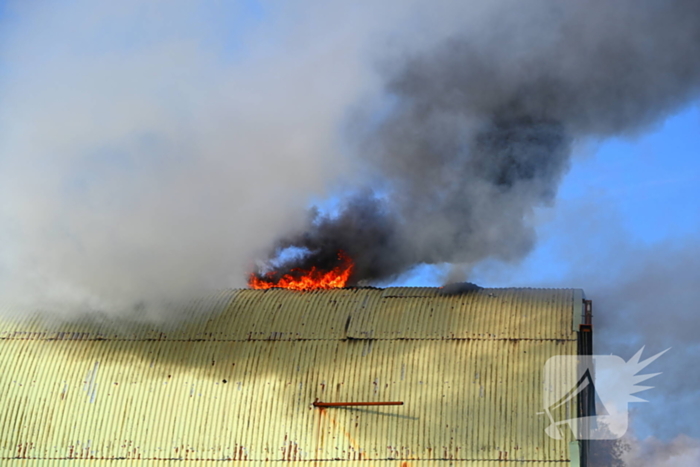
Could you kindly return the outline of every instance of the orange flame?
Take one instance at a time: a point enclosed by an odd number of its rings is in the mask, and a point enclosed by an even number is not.
[[[352,272],[354,264],[349,256],[342,251],[338,252],[339,265],[329,271],[321,271],[315,266],[308,270],[292,269],[290,273],[286,274],[279,278],[274,278],[275,272],[268,273],[263,277],[259,277],[255,274],[251,274],[248,282],[248,286],[253,289],[285,288],[287,289],[305,291],[317,289],[323,289],[340,288],[345,287]]]

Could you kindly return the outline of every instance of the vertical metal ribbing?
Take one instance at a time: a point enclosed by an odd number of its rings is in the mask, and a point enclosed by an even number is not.
[[[439,465],[439,459],[453,459],[453,464],[488,465],[501,455],[529,461],[529,466],[567,458],[566,444],[544,438],[544,423],[533,414],[541,409],[541,368],[548,356],[563,352],[576,353],[577,337],[570,331],[571,320],[561,316],[572,301],[570,291],[486,290],[448,297],[433,289],[362,289],[312,293],[305,296],[280,290],[236,292],[196,303],[184,325],[164,330],[151,326],[112,329],[85,324],[61,325],[43,331],[0,325],[0,335],[9,336],[8,328],[31,333],[31,340],[0,339],[0,385],[4,388],[0,427],[11,434],[0,447],[3,466],[23,439],[33,443],[25,452],[38,459],[59,455],[122,457],[147,459],[152,466],[179,457],[195,460],[247,459],[244,465],[264,465],[291,456],[299,462],[340,458],[337,465],[369,461],[374,465]],[[325,419],[309,406],[319,394],[337,394],[345,400],[404,400],[403,412],[345,410]],[[89,392],[82,391],[86,375],[100,362]],[[69,331],[77,336],[51,342],[44,339]],[[101,333],[105,340],[93,340]]]

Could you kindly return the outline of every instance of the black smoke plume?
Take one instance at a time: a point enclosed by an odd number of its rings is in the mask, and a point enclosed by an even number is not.
[[[489,257],[514,262],[530,252],[535,240],[532,218],[533,208],[553,203],[559,183],[569,167],[574,142],[640,132],[698,96],[700,81],[700,3],[696,0],[605,0],[555,1],[541,0],[510,9],[508,1],[495,8],[488,24],[476,30],[469,29],[423,50],[392,57],[382,67],[386,93],[381,121],[365,124],[358,149],[362,162],[380,182],[373,192],[364,191],[346,201],[337,215],[313,215],[306,231],[282,240],[271,255],[274,259],[285,247],[296,246],[309,253],[283,263],[279,270],[316,265],[322,267],[337,260],[337,250],[344,250],[357,262],[352,282],[388,280],[418,264],[459,263],[470,265]]]

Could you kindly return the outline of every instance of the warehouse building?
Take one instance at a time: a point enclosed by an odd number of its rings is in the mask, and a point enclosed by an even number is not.
[[[551,356],[589,354],[591,332],[581,289],[527,289],[349,288],[308,292],[281,290],[232,290],[191,305],[182,323],[166,326],[90,321],[52,324],[35,319],[0,322],[0,465],[152,466],[228,464],[253,467],[263,465],[390,466],[541,467],[586,465],[586,447],[565,429],[561,440],[544,434],[552,420],[543,414],[543,367]],[[587,405],[580,394],[556,409],[561,420],[585,414]],[[575,373],[560,376],[575,379]]]

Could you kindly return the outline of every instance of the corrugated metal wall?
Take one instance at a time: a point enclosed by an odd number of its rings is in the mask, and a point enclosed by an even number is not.
[[[229,465],[247,467],[279,467],[288,461],[236,461],[168,460],[78,460],[74,461],[62,460],[48,460],[17,459],[6,461],[10,467],[46,465],[50,466],[69,465],[85,465],[91,467],[109,467],[131,465],[136,465],[140,467],[163,467],[171,465],[184,465],[188,467]],[[448,466],[467,467],[501,467],[518,464],[507,461],[461,461],[457,460],[425,461],[390,460],[386,461],[354,461],[331,460],[327,461],[300,461],[293,464],[301,467],[314,466],[353,467],[444,467]],[[519,465],[527,467],[551,467],[570,466],[569,461],[533,461],[535,462],[520,463]]]
[[[442,464],[490,466],[524,460],[535,466],[568,463],[568,439],[552,440],[543,433],[549,420],[542,414],[542,368],[551,355],[576,354],[577,334],[572,331],[573,290],[485,289],[471,294],[441,295],[438,289],[350,289],[304,293],[281,290],[227,292],[189,307],[187,322],[166,328],[84,322],[48,325],[39,321],[1,323],[0,333],[0,465],[23,465],[26,460],[77,459],[127,460],[126,465],[156,460],[241,461],[250,466],[282,461],[366,461],[362,465],[425,465]],[[311,405],[316,398],[325,401],[404,401],[404,406],[318,409]],[[561,409],[575,413],[575,403]]]

